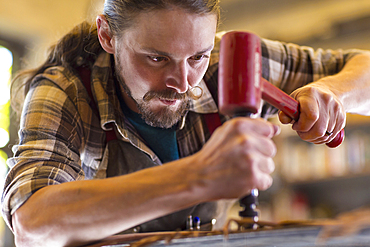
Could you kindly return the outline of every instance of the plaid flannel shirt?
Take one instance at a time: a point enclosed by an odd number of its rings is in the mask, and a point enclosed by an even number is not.
[[[20,124],[19,143],[13,146],[14,157],[8,159],[8,165],[11,169],[7,175],[2,196],[2,213],[7,224],[11,227],[11,215],[34,193],[43,187],[77,180],[100,178],[105,178],[107,166],[101,162],[106,144],[104,131],[109,127],[108,123],[114,123],[117,138],[130,143],[151,157],[154,162],[161,166],[161,161],[145,144],[132,126],[122,114],[116,94],[112,75],[110,55],[102,52],[98,57],[92,69],[91,89],[94,97],[91,99],[78,75],[62,67],[51,67],[34,79],[26,98]],[[360,51],[356,50],[347,51],[337,50],[314,50],[310,48],[268,40],[262,40],[262,47],[263,77],[289,94],[297,88],[325,76],[334,74],[341,70],[347,60]],[[201,115],[217,112],[217,107],[203,80],[200,84],[204,91],[202,98],[198,100],[192,100],[183,126],[177,132],[180,156],[185,157],[198,151],[211,136]],[[211,55],[209,68],[205,75],[204,80],[218,83],[217,79],[220,33],[216,37],[215,47]],[[98,105],[99,117],[93,111],[91,105],[93,99]]]

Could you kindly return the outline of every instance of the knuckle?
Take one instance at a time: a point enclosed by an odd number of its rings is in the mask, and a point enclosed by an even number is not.
[[[319,118],[319,113],[316,111],[309,109],[308,109],[305,114],[306,114],[306,117],[310,120],[317,121]]]
[[[232,129],[231,130],[238,134],[244,133],[245,131],[245,125],[243,119],[239,118],[235,118],[233,119],[231,120],[233,121],[227,121],[230,126],[228,126]]]
[[[302,88],[306,91],[308,91],[306,92],[310,95],[313,95],[318,93],[318,89],[314,87],[313,87],[310,85],[306,85],[306,86]]]
[[[242,135],[243,136],[240,136],[239,140],[239,144],[243,149],[245,153],[246,151],[246,154],[249,154],[251,148],[253,148],[253,138],[248,135]]]
[[[322,99],[325,101],[323,102],[330,103],[334,101],[334,99],[333,95],[328,93],[324,93],[322,96]]]
[[[244,169],[249,172],[249,173],[253,175],[253,173],[254,173],[257,161],[256,162],[255,154],[254,156],[251,152],[245,151],[243,154],[243,158],[244,162],[242,162],[243,164],[243,169]]]
[[[340,112],[342,110],[342,106],[340,104],[336,103],[333,107],[333,110],[336,112]]]

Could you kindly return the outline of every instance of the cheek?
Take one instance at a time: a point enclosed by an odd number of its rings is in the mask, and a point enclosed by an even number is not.
[[[134,58],[127,62],[123,70],[124,78],[126,83],[130,88],[134,92],[140,94],[145,94],[155,86],[155,82],[160,80],[160,74],[153,69],[147,66],[139,59]]]
[[[189,73],[188,81],[190,85],[190,86],[194,87],[194,86],[198,85],[203,78],[207,70],[208,66],[208,62],[206,62],[202,64],[195,69],[194,68],[190,74]]]

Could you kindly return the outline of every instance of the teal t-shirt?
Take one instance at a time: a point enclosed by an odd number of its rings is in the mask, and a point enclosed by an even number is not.
[[[126,104],[122,103],[121,107],[125,115],[134,126],[142,138],[146,141],[148,146],[150,147],[163,163],[164,163],[179,159],[179,155],[177,142],[176,137],[176,125],[169,129],[165,129],[151,126],[145,123],[140,114],[134,112],[126,106]]]

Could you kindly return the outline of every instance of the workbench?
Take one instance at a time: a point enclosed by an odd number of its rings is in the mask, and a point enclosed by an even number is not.
[[[280,229],[266,230],[251,230],[243,232],[224,234],[218,234],[207,236],[175,238],[170,239],[163,236],[162,240],[155,239],[155,235],[145,237],[140,240],[129,240],[122,236],[118,236],[112,237],[94,245],[88,245],[91,247],[112,246],[119,247],[129,246],[136,247],[146,246],[155,247],[169,247],[173,246],[180,247],[195,247],[200,246],[211,247],[237,247],[241,246],[256,247],[304,247],[319,246],[343,247],[370,246],[370,228],[364,229],[356,235],[337,237],[331,237],[320,243],[318,240],[319,233],[322,228],[321,226],[309,226],[305,227],[289,227]]]

